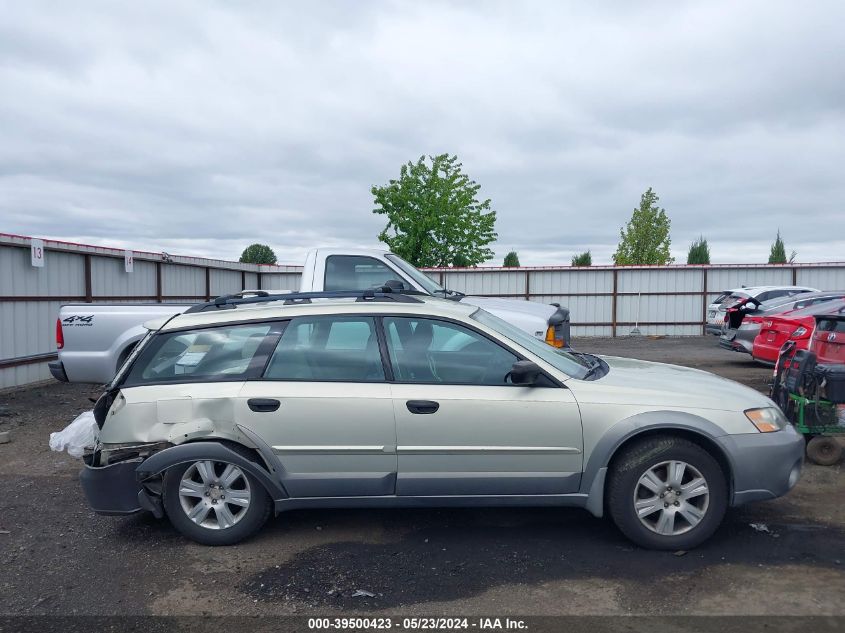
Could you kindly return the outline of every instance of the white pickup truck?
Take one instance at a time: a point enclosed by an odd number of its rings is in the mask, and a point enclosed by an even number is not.
[[[386,286],[397,292],[418,292],[479,306],[549,344],[561,347],[569,344],[569,311],[556,305],[516,299],[468,296],[456,291],[445,289],[400,257],[387,251],[361,249],[318,248],[308,253],[302,274],[300,292],[346,291],[365,290]],[[108,383],[137,343],[146,333],[143,323],[180,313],[190,308],[190,304],[85,304],[66,304],[61,307],[56,327],[58,360],[50,363],[51,374],[58,380],[77,383]],[[283,294],[289,291],[262,289],[267,292]]]

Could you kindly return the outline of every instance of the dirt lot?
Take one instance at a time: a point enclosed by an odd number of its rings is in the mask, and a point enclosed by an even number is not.
[[[208,548],[185,541],[166,523],[145,515],[117,518],[97,516],[87,509],[77,481],[78,461],[49,451],[46,437],[90,406],[91,387],[53,384],[0,394],[0,430],[11,430],[13,442],[0,446],[0,614],[333,614],[348,610],[372,614],[743,614],[845,614],[845,481],[841,466],[823,468],[809,465],[799,486],[788,497],[731,511],[713,539],[699,549],[681,555],[643,551],[632,546],[607,522],[576,509],[373,510],[297,511],[278,516],[254,540],[230,548]],[[580,346],[586,351],[680,363],[712,371],[763,390],[771,373],[737,354],[722,350],[709,338],[589,340]],[[375,597],[352,597],[357,589],[374,593]]]

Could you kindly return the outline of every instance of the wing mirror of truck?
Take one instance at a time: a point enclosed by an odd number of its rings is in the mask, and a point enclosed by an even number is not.
[[[542,370],[535,362],[526,360],[521,360],[514,363],[509,374],[512,384],[519,385],[530,386],[535,385],[542,374]]]
[[[389,288],[391,292],[399,292],[403,291],[407,289],[405,285],[401,280],[391,279],[386,281],[383,285],[383,287]]]

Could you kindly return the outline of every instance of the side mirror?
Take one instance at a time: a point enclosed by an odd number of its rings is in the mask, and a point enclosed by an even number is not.
[[[535,362],[526,360],[521,360],[515,362],[512,366],[510,373],[511,382],[516,385],[523,385],[530,386],[535,384],[538,378],[543,372]]]
[[[395,279],[391,279],[386,281],[382,286],[388,288],[393,292],[399,292],[407,290],[405,284],[401,281]]]

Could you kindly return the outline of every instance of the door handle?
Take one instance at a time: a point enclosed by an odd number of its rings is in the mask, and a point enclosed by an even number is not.
[[[439,403],[434,401],[422,400],[410,400],[406,402],[407,409],[414,414],[434,414],[439,408]]]
[[[249,409],[255,412],[273,412],[279,409],[281,403],[278,399],[256,398],[252,398],[247,401]]]

